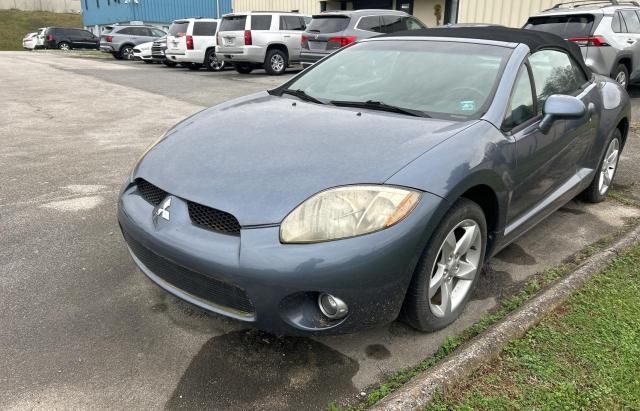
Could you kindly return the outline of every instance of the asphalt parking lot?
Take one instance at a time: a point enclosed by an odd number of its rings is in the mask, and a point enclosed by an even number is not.
[[[282,338],[247,329],[244,324],[202,311],[165,294],[135,268],[119,232],[115,216],[117,191],[139,155],[171,125],[202,108],[235,97],[274,86],[288,77],[269,77],[257,72],[244,77],[233,71],[213,73],[137,63],[67,57],[56,53],[2,52],[0,60],[0,288],[0,408],[111,408],[324,409],[328,402],[350,398],[397,368],[410,366],[433,354],[447,337],[462,331],[495,305],[502,295],[513,291],[534,273],[558,264],[582,248],[614,232],[639,215],[640,210],[610,200],[595,206],[573,201],[490,261],[475,296],[462,317],[448,329],[432,334],[421,334],[399,322],[357,334],[320,338]],[[623,155],[617,179],[618,188],[640,200],[640,140],[633,132]],[[634,101],[635,115],[640,107],[640,98]]]

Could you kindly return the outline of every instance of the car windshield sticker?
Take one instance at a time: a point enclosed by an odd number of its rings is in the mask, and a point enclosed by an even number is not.
[[[460,104],[460,111],[475,111],[476,109],[475,101],[473,100],[468,100],[466,101],[460,101],[459,106]]]

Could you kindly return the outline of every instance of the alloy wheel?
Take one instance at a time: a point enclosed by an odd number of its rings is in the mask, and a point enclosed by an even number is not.
[[[223,69],[224,67],[224,61],[220,59],[218,59],[216,55],[212,53],[211,52],[209,59],[209,64],[210,68],[214,71],[218,71]]]
[[[271,61],[270,61],[272,69],[277,72],[280,72],[284,70],[284,63],[285,65],[284,58],[279,54],[275,54],[271,57]]]
[[[62,50],[66,51],[70,50],[70,48],[69,44],[65,43],[61,43],[59,46],[59,49]]]
[[[618,162],[619,156],[619,146],[620,144],[618,138],[613,138],[608,147],[601,167],[598,186],[600,195],[604,195],[608,191],[614,177]]]
[[[431,271],[431,277],[429,282],[428,295],[429,306],[434,316],[441,318],[449,316],[465,299],[478,272],[481,259],[482,245],[482,238],[480,226],[474,220],[466,219],[458,224],[449,232],[439,250],[437,258]]]
[[[615,79],[623,88],[626,88],[627,84],[627,77],[625,73],[626,72],[620,71],[617,75]]]
[[[125,47],[122,51],[122,57],[126,60],[131,60],[133,57],[133,48],[129,47]]]

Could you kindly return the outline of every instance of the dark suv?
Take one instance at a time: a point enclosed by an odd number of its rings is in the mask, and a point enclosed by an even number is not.
[[[98,49],[99,43],[99,38],[90,32],[86,30],[74,28],[67,28],[51,27],[46,29],[43,35],[44,39],[44,48],[51,49],[59,49],[63,50],[78,49]]]
[[[324,12],[313,16],[304,33],[301,40],[302,49],[300,58],[304,67],[312,64],[342,47],[361,39],[367,38],[387,33],[427,28],[422,22],[414,17],[402,11],[375,9],[368,10]]]

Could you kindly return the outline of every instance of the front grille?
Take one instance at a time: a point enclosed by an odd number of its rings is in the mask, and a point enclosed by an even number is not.
[[[240,235],[240,225],[237,219],[231,214],[193,202],[188,202],[188,210],[192,222],[197,225],[214,231],[235,235]]]
[[[187,200],[189,216],[191,220],[194,224],[206,229],[222,233],[239,236],[241,227],[237,219],[231,214],[193,202]],[[157,207],[163,199],[170,194],[143,179],[139,179],[136,181],[140,194],[146,201]]]
[[[254,307],[244,290],[236,286],[199,273],[172,262],[158,255],[124,233],[124,237],[133,253],[151,272],[173,286],[195,296],[215,304],[248,314],[254,313]]]
[[[154,44],[151,50],[152,50],[152,55],[157,56],[164,56],[164,53],[165,47],[159,46],[157,46]]]
[[[159,205],[162,200],[168,195],[168,193],[143,179],[138,179],[136,183],[139,191],[141,195],[146,201],[155,206]]]

